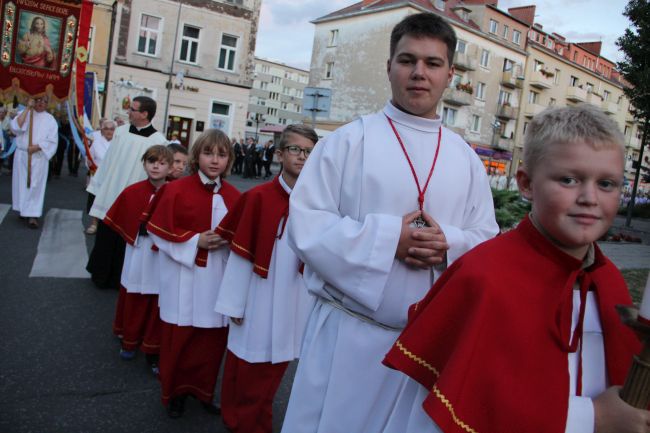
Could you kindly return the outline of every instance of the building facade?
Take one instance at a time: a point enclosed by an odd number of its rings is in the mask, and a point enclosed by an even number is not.
[[[137,95],[150,96],[158,102],[158,111],[153,123],[156,128],[165,131],[168,138],[176,131],[182,143],[188,147],[203,129],[217,128],[234,137],[244,135],[250,90],[252,86],[253,57],[260,10],[261,0],[215,0],[207,2],[199,0],[125,0],[119,4],[109,85],[107,91],[107,117],[125,116],[130,100]]]
[[[246,136],[257,138],[261,142],[266,140],[273,139],[273,128],[278,131],[287,125],[303,122],[303,93],[309,78],[309,71],[293,67],[280,63],[255,57],[254,64],[253,83],[249,100],[246,128]]]
[[[455,29],[458,39],[454,61],[455,73],[451,84],[442,97],[437,110],[446,126],[460,134],[481,157],[489,172],[513,176],[519,164],[525,129],[532,116],[552,105],[562,106],[580,103],[593,103],[615,119],[626,137],[628,168],[638,154],[640,143],[639,123],[635,121],[623,91],[624,87],[613,63],[600,55],[600,42],[572,43],[555,33],[548,33],[534,23],[535,5],[500,11],[497,0],[365,0],[314,20],[315,30],[309,85],[332,89],[331,110],[329,119],[319,119],[319,124],[334,128],[352,120],[357,116],[379,110],[390,97],[390,89],[386,74],[386,64],[389,54],[389,35],[393,26],[407,15],[422,12],[431,12],[442,16]]]

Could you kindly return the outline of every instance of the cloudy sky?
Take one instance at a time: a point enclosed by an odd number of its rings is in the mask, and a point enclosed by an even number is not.
[[[314,25],[309,21],[358,2],[358,0],[263,0],[256,49],[257,56],[305,69],[309,68],[313,39]],[[628,19],[622,15],[627,0],[499,0],[498,7],[503,10],[517,6],[536,4],[536,21],[543,25],[545,31],[560,33],[572,42],[603,40],[602,55],[613,61],[623,60],[614,43],[629,24]]]

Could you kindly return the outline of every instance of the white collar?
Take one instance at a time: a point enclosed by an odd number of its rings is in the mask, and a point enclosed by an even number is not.
[[[151,122],[146,125],[142,127],[138,127],[134,125],[135,128],[139,131],[140,131],[153,125],[152,124]]]
[[[442,123],[440,116],[435,119],[430,119],[409,114],[399,109],[393,105],[389,100],[383,109],[383,113],[396,123],[424,132],[433,132],[437,133]]]
[[[201,170],[198,170],[198,174],[203,185],[215,185],[215,191],[218,191],[221,185],[221,181],[219,176],[214,180],[209,179]]]
[[[279,182],[282,187],[287,193],[287,194],[291,194],[292,190],[292,188],[288,186],[288,185],[284,179],[283,178],[282,174],[280,174],[279,177]]]

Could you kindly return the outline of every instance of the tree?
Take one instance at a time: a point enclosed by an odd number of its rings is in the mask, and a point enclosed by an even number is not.
[[[629,84],[624,90],[626,95],[635,109],[635,116],[638,121],[643,123],[643,134],[631,199],[628,205],[626,222],[626,226],[630,226],[632,212],[637,192],[641,168],[643,164],[643,155],[647,140],[650,118],[650,0],[630,0],[627,5],[623,14],[630,20],[631,25],[617,41],[617,45],[624,54],[624,60],[618,63],[618,69]]]

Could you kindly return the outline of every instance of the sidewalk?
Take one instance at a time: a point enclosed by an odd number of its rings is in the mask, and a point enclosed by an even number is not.
[[[630,228],[625,227],[625,217],[617,216],[612,226],[614,231],[632,235],[642,239],[642,243],[610,242],[600,242],[599,245],[605,254],[621,269],[646,269],[650,268],[650,220],[644,219],[633,219]]]

